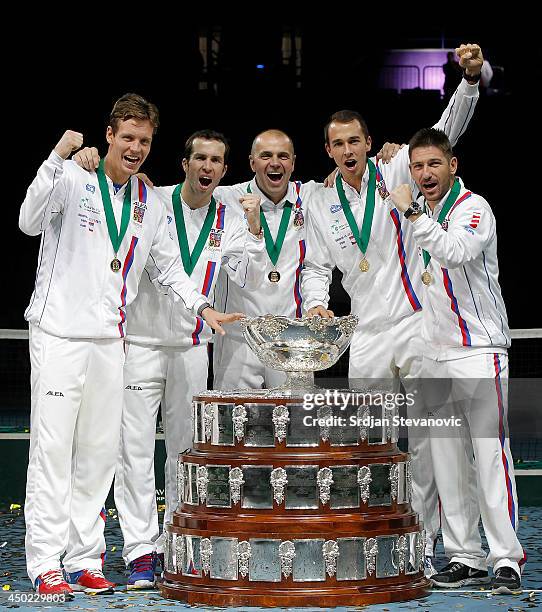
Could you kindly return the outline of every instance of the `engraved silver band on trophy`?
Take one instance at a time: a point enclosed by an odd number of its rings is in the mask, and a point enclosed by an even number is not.
[[[243,465],[233,467],[229,465],[199,465],[186,460],[178,463],[179,500],[183,503],[195,506],[204,504],[210,508],[230,508],[235,505],[242,508],[271,509],[276,505],[289,509],[318,509],[320,505],[334,509],[387,506],[410,503],[411,493],[410,461],[394,463],[373,463],[366,465],[332,465],[321,467],[317,465],[294,465],[275,468],[271,465]]]
[[[201,400],[193,402],[194,438],[195,445],[209,443],[213,446],[234,446],[238,444],[248,447],[265,448],[277,446],[283,442],[288,448],[317,446],[322,441],[328,441],[331,447],[356,446],[367,444],[374,446],[389,444],[396,441],[392,430],[386,425],[377,421],[382,420],[381,406],[324,406],[309,408],[301,403],[288,403],[288,406],[262,402],[238,404],[232,400],[232,393],[223,393],[224,402],[207,402]],[[213,392],[213,399],[217,398],[220,392]],[[199,397],[203,399],[206,393],[202,392]]]
[[[170,573],[196,578],[208,577],[220,580],[238,580],[240,576],[252,582],[280,582],[292,576],[293,582],[325,582],[329,579],[340,581],[364,580],[368,578],[386,578],[418,573],[423,569],[424,532],[415,531],[403,534],[379,535],[372,537],[346,537],[326,540],[322,538],[282,540],[262,537],[243,540],[233,537],[213,537],[207,538],[186,534],[166,532],[165,543],[165,570]]]

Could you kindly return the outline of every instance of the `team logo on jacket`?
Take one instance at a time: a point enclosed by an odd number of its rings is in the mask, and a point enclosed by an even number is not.
[[[134,221],[141,224],[143,221],[145,211],[147,207],[144,203],[138,202],[137,201],[134,205],[133,218]]]
[[[296,209],[294,216],[293,225],[296,230],[301,229],[304,225],[304,218],[302,210],[299,208],[300,209]]]
[[[85,189],[86,187],[86,190],[93,194],[95,193],[95,186],[94,186],[90,184],[86,184]]]
[[[209,235],[209,240],[208,247],[211,249],[219,249],[221,246],[221,240],[223,232],[223,229],[218,229],[212,228]]]
[[[389,197],[389,193],[386,186],[383,177],[382,179],[378,181],[376,186],[381,198],[384,200]]]
[[[441,226],[444,231],[447,231],[448,229],[449,222],[448,219],[444,219],[442,222]]]
[[[330,207],[330,212],[334,214],[339,211],[340,211],[342,207],[341,204],[332,204]]]
[[[167,216],[167,223],[170,224],[171,224],[172,220],[172,216],[168,215]]]

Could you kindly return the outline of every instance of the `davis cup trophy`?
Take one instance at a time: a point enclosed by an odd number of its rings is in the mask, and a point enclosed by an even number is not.
[[[375,394],[364,393],[346,405],[306,401],[314,394],[327,392],[314,386],[314,371],[332,366],[346,349],[357,323],[357,316],[294,319],[269,315],[243,321],[246,340],[265,365],[287,372],[287,383],[273,390],[206,391],[193,398],[194,447],[178,456],[178,507],[166,529],[164,582],[159,586],[163,596],[192,604],[222,606],[275,606],[279,607],[360,605],[405,600],[425,595],[429,582],[423,577],[424,531],[411,507],[411,470],[408,456],[398,450],[392,428],[382,422],[384,408]]]

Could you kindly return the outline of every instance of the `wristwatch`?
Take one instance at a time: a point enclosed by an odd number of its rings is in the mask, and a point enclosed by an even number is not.
[[[408,219],[411,215],[419,214],[419,213],[423,212],[422,205],[416,201],[412,201],[409,208],[405,211],[404,212],[404,217]]]
[[[211,304],[207,302],[204,302],[197,310],[197,315],[201,317],[202,315],[202,311],[207,308],[211,308]]]

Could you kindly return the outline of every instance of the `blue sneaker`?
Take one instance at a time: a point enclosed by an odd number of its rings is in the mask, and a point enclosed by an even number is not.
[[[129,564],[130,571],[130,575],[127,582],[127,590],[146,589],[151,589],[155,587],[155,573],[157,562],[157,556],[155,552],[143,555],[137,558]]]

